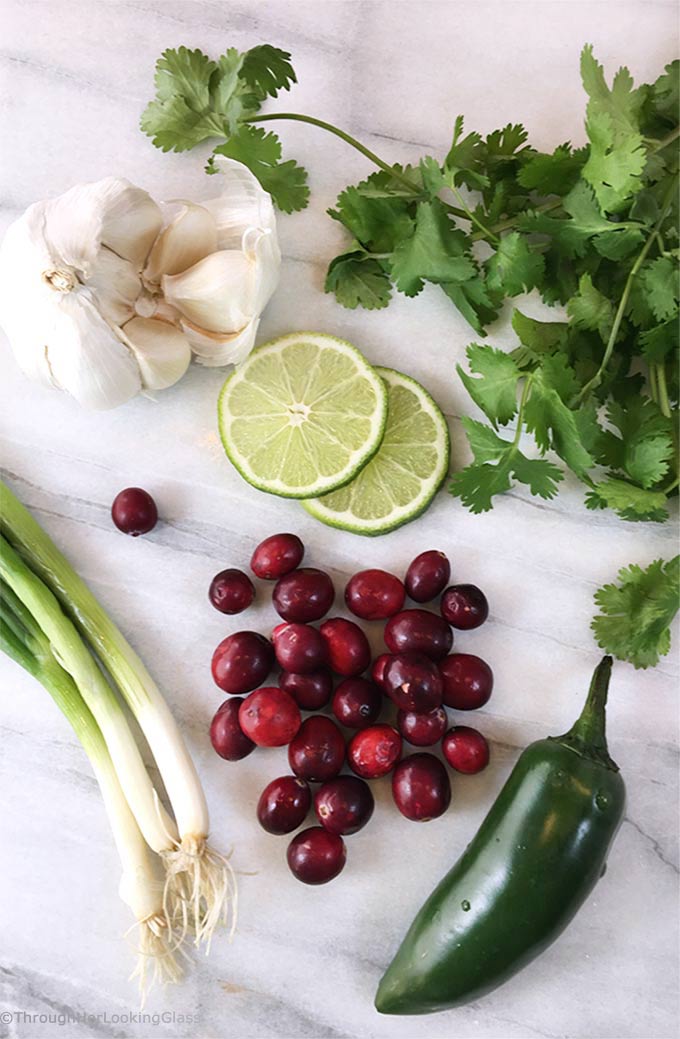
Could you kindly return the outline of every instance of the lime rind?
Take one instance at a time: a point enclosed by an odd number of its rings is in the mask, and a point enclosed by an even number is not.
[[[428,507],[448,473],[450,453],[450,437],[445,417],[429,393],[414,379],[390,368],[376,367],[375,371],[383,378],[388,387],[388,415],[384,438],[379,450],[355,479],[334,492],[301,502],[307,512],[327,525],[365,536],[376,536],[394,530],[418,517]],[[414,406],[414,396],[419,407]]]
[[[326,494],[353,480],[380,447],[387,419],[387,392],[383,380],[350,342],[325,334],[302,332],[279,337],[258,347],[225,381],[217,404],[220,436],[228,459],[247,482],[263,491],[284,497],[303,499]],[[291,425],[291,417],[299,413],[300,421]]]

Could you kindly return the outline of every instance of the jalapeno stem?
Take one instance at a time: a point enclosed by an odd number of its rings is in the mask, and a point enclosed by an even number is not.
[[[611,656],[604,656],[596,668],[591,681],[588,696],[581,714],[570,730],[562,736],[556,737],[558,741],[583,756],[596,761],[617,772],[619,768],[609,755],[606,738],[606,705],[613,661]]]

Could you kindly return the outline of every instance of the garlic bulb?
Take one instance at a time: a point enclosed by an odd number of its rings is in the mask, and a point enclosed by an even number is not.
[[[212,366],[239,363],[253,347],[261,313],[276,287],[281,262],[272,201],[248,168],[224,158],[219,165],[221,194],[202,203],[185,201],[157,204],[148,193],[121,179],[112,178],[74,187],[56,199],[35,203],[10,227],[0,247],[0,323],[6,331],[18,363],[30,378],[61,388],[89,408],[109,408],[123,403],[141,391],[154,392],[171,386],[185,373],[193,353],[201,363]]]

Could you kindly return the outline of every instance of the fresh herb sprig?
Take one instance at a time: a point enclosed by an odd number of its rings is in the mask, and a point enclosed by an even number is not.
[[[596,592],[595,601],[600,610],[591,625],[598,643],[605,651],[630,662],[638,669],[657,665],[660,657],[668,653],[671,643],[670,627],[678,609],[680,597],[680,555],[669,561],[656,560],[644,570],[636,564],[621,570],[618,576],[619,584],[607,584]]]

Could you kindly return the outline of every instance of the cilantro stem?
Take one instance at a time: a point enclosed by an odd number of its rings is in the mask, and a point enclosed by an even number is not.
[[[523,418],[525,407],[531,392],[532,377],[529,373],[525,379],[521,397],[518,411],[517,424],[514,437],[512,443],[512,447],[513,451],[517,449],[519,445],[524,422]]]
[[[519,218],[524,215],[524,210],[514,216],[506,218],[492,225],[489,229],[490,233],[496,235],[500,232],[511,229],[515,227]],[[563,203],[562,197],[541,204],[532,208],[531,212],[540,213],[546,213],[561,207]],[[485,239],[485,235],[480,232],[476,232],[471,235],[471,241],[477,241]]]
[[[649,150],[653,152],[661,150],[670,144],[680,136],[680,126],[678,126],[662,139],[655,142],[655,146]]]
[[[499,244],[500,241],[497,235],[483,224],[467,206],[458,188],[451,184],[449,184],[450,189],[464,211],[465,218],[478,228],[484,237],[491,239],[495,244]]]
[[[656,366],[650,363],[648,373],[648,379],[650,394],[654,403],[658,403],[658,391]]]
[[[656,370],[658,390],[658,401],[660,409],[665,417],[670,418],[671,412],[666,377],[665,363],[661,362],[655,366]]]

